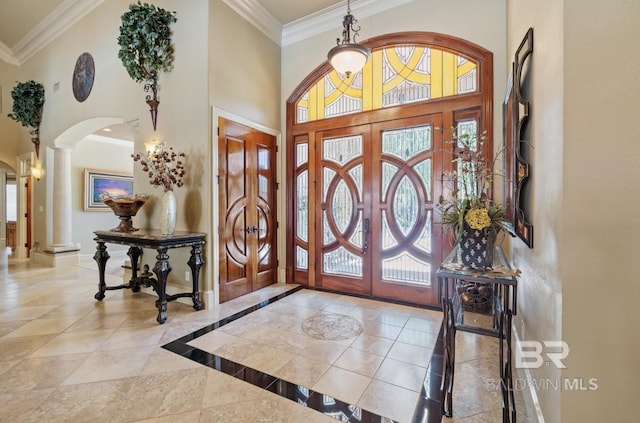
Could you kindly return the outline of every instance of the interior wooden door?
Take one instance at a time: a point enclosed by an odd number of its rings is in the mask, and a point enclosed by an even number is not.
[[[370,249],[373,263],[372,276],[372,292],[374,296],[392,298],[405,301],[432,304],[437,304],[435,272],[442,259],[442,236],[440,228],[434,222],[435,209],[442,189],[439,176],[442,172],[442,117],[438,114],[380,123],[372,126],[372,208],[371,243],[376,246]]]
[[[274,136],[235,122],[220,118],[218,123],[219,129],[219,162],[220,258],[220,301],[224,302],[276,282],[277,270],[276,225],[276,165],[276,140]]]
[[[316,172],[315,203],[317,207],[315,217],[316,227],[320,228],[320,234],[315,238],[316,285],[328,289],[367,295],[371,295],[371,260],[368,254],[371,211],[369,199],[370,185],[369,169],[370,163],[370,125],[364,125],[316,133]]]

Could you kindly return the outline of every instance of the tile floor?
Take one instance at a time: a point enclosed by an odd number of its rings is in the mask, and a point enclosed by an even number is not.
[[[433,422],[441,420],[429,398],[438,398],[441,346],[437,343],[441,319],[440,312],[305,289],[286,295],[294,287],[279,284],[227,303],[214,310],[194,311],[188,301],[169,303],[167,324],[157,325],[153,295],[125,290],[107,291],[104,301],[93,300],[97,287],[97,268],[91,257],[83,257],[79,265],[48,268],[35,265],[26,260],[8,258],[6,249],[0,256],[0,405],[0,422],[242,422],[359,421]],[[441,421],[461,423],[501,421],[500,392],[487,383],[498,376],[496,340],[458,331],[454,396],[454,418]],[[332,340],[335,330],[321,339],[309,336],[301,326],[306,319],[319,314],[345,315],[357,320],[362,332],[350,338]],[[122,284],[123,270],[113,254],[107,269],[107,285]],[[526,415],[519,400],[519,420]]]

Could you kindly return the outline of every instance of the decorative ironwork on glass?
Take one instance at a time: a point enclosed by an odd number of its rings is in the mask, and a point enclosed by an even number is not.
[[[296,167],[298,167],[308,162],[308,143],[300,143],[296,145]]]
[[[327,211],[325,210],[324,210],[322,215],[323,233],[323,245],[328,245],[336,241],[336,239],[328,223]]]
[[[334,82],[339,76],[330,74],[325,77],[325,117],[341,116],[362,111],[362,79],[361,72],[357,72],[356,77],[347,80],[343,79],[337,79],[341,82],[338,86]]]
[[[306,169],[296,177],[296,202],[297,206],[296,221],[296,236],[305,242],[308,242],[309,210],[308,211],[309,201],[308,194],[309,190],[308,181],[308,171]]]
[[[431,149],[432,145],[432,126],[422,126],[413,128],[405,128],[397,130],[391,130],[383,132],[382,149],[383,153],[395,156],[406,161],[418,154]]]
[[[406,175],[402,177],[401,181],[398,185],[394,196],[393,207],[396,223],[406,237],[416,223],[418,212],[419,202],[415,187],[408,177]]]
[[[323,273],[340,274],[344,274],[354,276],[362,276],[363,260],[362,258],[352,253],[342,246],[335,250],[324,254],[323,255]]]
[[[387,162],[382,162],[382,177],[381,194],[381,198],[386,202],[387,193],[391,180],[398,171],[398,167],[395,166]]]
[[[382,275],[384,280],[428,286],[431,286],[431,267],[429,263],[422,262],[406,252],[394,257],[382,260]]]
[[[332,197],[332,202],[331,206],[333,219],[336,227],[340,234],[345,234],[348,224],[350,223],[353,212],[354,205],[352,200],[351,193],[344,180],[340,180],[337,185]]]
[[[413,167],[414,171],[418,174],[422,182],[425,189],[427,201],[432,201],[432,187],[431,183],[432,179],[432,159],[430,158],[419,163]]]
[[[357,191],[357,198],[359,199],[363,198],[363,168],[362,164],[358,164],[352,168],[348,172],[349,176],[350,176],[355,184]]]
[[[329,139],[325,139],[323,145],[323,160],[332,161],[341,165],[345,164],[354,158],[363,154],[363,150],[362,135],[356,135],[354,136]]]
[[[299,246],[296,246],[296,268],[303,270],[307,270],[309,268],[308,259],[308,254],[307,250],[304,249]]]

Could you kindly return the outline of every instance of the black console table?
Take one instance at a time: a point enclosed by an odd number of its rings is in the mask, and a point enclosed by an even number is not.
[[[470,269],[461,264],[457,246],[438,268],[436,272],[438,283],[438,292],[444,315],[444,339],[445,349],[441,390],[442,400],[442,414],[448,417],[452,417],[452,398],[455,364],[455,336],[457,330],[461,330],[499,338],[500,383],[503,401],[503,423],[516,423],[516,412],[514,398],[512,371],[511,324],[517,308],[517,276],[519,272],[510,268],[500,247],[495,248],[493,267],[483,270]]]
[[[164,324],[167,318],[167,303],[181,297],[191,297],[193,301],[193,309],[198,310],[203,309],[203,304],[200,299],[199,286],[199,271],[204,262],[201,252],[201,248],[204,244],[205,234],[201,233],[180,232],[176,231],[173,235],[162,235],[160,231],[148,230],[140,230],[133,232],[116,232],[108,230],[94,231],[97,248],[94,258],[98,265],[99,271],[99,290],[94,296],[96,300],[104,299],[106,290],[110,290],[128,288],[135,292],[139,291],[141,285],[152,286],[158,295],[156,306],[158,310],[157,323]],[[172,269],[169,262],[168,248],[191,247],[191,254],[188,263],[192,276],[192,292],[167,295],[166,291],[167,277]],[[128,255],[131,260],[132,276],[128,284],[113,286],[107,286],[105,280],[105,270],[107,261],[110,257],[107,251],[106,243],[129,245]],[[157,250],[156,262],[153,268],[153,273],[149,272],[148,266],[145,265],[143,270],[139,275],[138,261],[142,253],[142,248],[148,248]]]

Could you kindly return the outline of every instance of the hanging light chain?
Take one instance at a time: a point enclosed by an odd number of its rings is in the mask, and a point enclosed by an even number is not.
[[[359,32],[361,28],[357,23],[358,23],[357,19],[351,14],[350,1],[348,0],[347,14],[344,16],[343,25],[342,40],[339,38],[336,39],[337,45],[346,44],[355,43]],[[353,41],[351,38],[351,32],[353,32]]]

